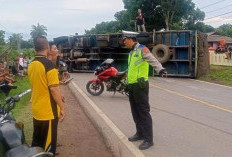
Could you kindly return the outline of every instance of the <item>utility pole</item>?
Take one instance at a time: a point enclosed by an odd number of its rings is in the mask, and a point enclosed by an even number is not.
[[[20,33],[18,34],[17,35],[17,39],[16,37],[17,41],[17,49],[20,50],[21,50],[21,37],[20,39],[21,33]]]

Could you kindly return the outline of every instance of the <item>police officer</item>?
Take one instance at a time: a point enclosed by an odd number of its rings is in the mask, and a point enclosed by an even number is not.
[[[138,43],[136,39],[136,34],[131,34],[123,32],[123,38],[125,46],[131,50],[129,54],[128,65],[128,74],[127,81],[129,89],[129,98],[133,119],[135,123],[136,127],[136,133],[132,136],[127,139],[132,142],[134,141],[143,140],[142,144],[138,148],[142,150],[147,149],[153,145],[152,118],[150,114],[150,107],[148,98],[149,92],[148,74],[149,72],[149,63],[161,76],[167,76],[167,72],[162,66],[158,60],[154,57],[147,47]]]

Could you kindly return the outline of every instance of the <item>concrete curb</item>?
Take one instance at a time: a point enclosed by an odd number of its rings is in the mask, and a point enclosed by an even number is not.
[[[77,84],[72,81],[73,82],[70,82],[68,86],[71,91],[75,96],[80,105],[86,114],[96,127],[101,134],[102,134],[107,145],[111,150],[112,151],[114,156],[117,157],[144,157],[144,154],[132,143],[127,140],[127,138],[117,127],[101,110],[102,109],[98,108],[96,104],[80,89]]]

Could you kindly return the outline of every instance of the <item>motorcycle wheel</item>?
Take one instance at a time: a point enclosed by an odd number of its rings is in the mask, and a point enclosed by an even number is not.
[[[94,96],[98,96],[98,95],[102,94],[102,93],[104,90],[104,85],[101,81],[100,83],[98,82],[93,82],[89,81],[86,86],[86,88],[88,92],[89,93]]]

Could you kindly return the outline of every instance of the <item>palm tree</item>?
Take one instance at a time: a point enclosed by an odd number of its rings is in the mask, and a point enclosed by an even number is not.
[[[32,25],[32,29],[30,34],[32,38],[33,39],[39,36],[47,36],[46,30],[47,32],[47,27],[43,25],[41,25],[38,23],[36,27],[36,25]]]

